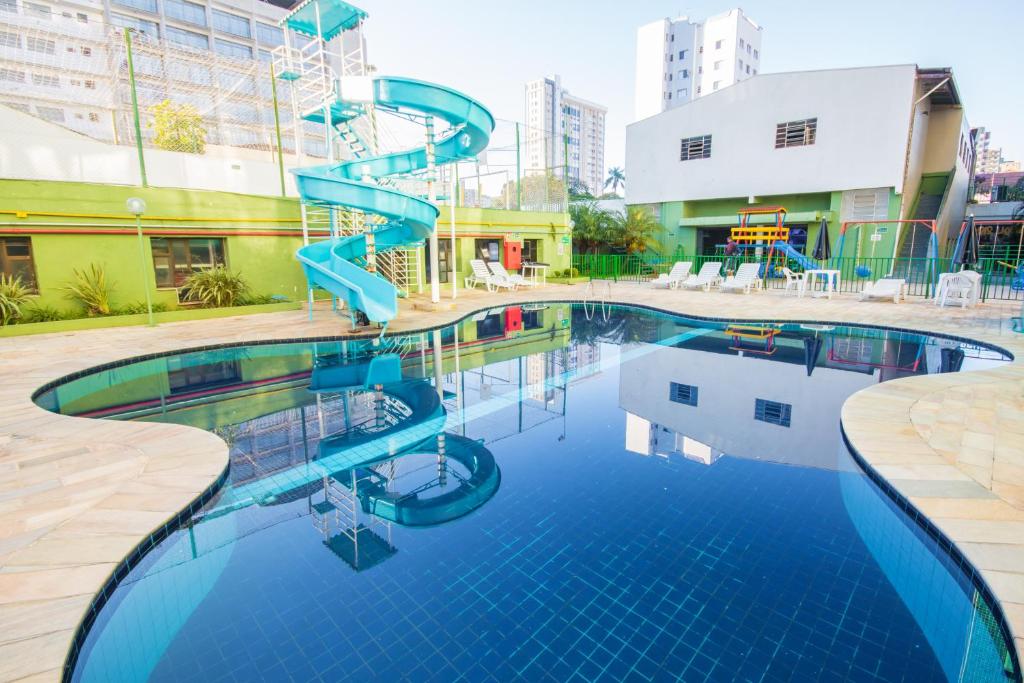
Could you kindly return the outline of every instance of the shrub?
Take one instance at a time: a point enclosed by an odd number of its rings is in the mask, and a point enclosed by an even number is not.
[[[85,310],[88,316],[107,315],[111,314],[110,297],[110,292],[112,285],[107,282],[104,267],[93,263],[87,270],[80,271],[76,268],[73,271],[75,278],[74,282],[62,288],[68,297],[79,303]]]
[[[0,274],[0,326],[14,323],[22,314],[21,308],[28,300],[31,291],[22,283],[21,278],[9,275]]]
[[[279,299],[271,295],[261,294],[250,294],[241,297],[237,304],[242,306],[261,305],[277,303]]]
[[[566,270],[566,276],[571,278],[575,278],[580,276],[580,272],[578,268],[573,267]]]
[[[232,272],[224,267],[216,267],[211,269],[197,272],[188,277],[183,286],[186,291],[186,300],[199,302],[204,307],[223,307],[236,305],[242,301],[248,292],[248,285],[240,275]]]
[[[20,320],[21,323],[32,323],[49,322],[72,319],[79,317],[81,315],[75,312],[64,311],[48,306],[34,306],[25,310]]]
[[[147,306],[145,302],[134,302],[121,307],[114,310],[113,315],[131,315],[147,313]],[[152,303],[152,309],[154,313],[163,312],[169,310],[168,306],[164,303],[160,302]]]

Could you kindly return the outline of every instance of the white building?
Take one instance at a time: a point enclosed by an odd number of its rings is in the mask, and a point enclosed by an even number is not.
[[[637,31],[635,74],[635,116],[637,120],[657,114],[756,75],[761,70],[761,48],[763,28],[746,16],[741,9],[737,8],[708,18],[702,23],[684,16],[674,19],[666,18],[641,26]]]
[[[628,203],[650,205],[668,231],[669,239],[689,253],[712,253],[736,223],[737,209],[780,205],[788,209],[787,226],[804,230],[808,245],[813,245],[821,220],[827,220],[834,245],[843,221],[937,220],[941,238],[963,219],[973,152],[969,128],[951,69],[900,65],[764,74],[626,127],[626,174],[630,181]],[[928,227],[917,223],[914,230],[894,223],[854,231],[847,239],[857,239],[861,254],[925,256],[928,239],[901,239]]]
[[[284,32],[277,24],[287,11],[259,0],[0,0],[0,103],[104,141],[127,142],[133,136],[123,28],[132,28],[135,71],[140,107],[144,110],[166,99],[192,104],[203,115],[208,144],[255,148],[273,145],[268,133],[274,126],[269,73],[271,50],[284,42]],[[316,124],[303,124],[310,134],[302,140],[305,153],[323,155],[323,136]],[[282,124],[291,124],[291,111],[284,111]],[[283,143],[286,150],[293,146],[294,138],[287,136]],[[288,84],[279,83],[279,95],[288,94]]]
[[[527,126],[525,138],[525,172],[530,173],[543,173],[547,169],[558,169],[556,175],[584,186],[595,196],[603,191],[604,179],[604,152],[606,107],[572,95],[563,87],[559,75],[529,81],[525,87],[525,119]]]

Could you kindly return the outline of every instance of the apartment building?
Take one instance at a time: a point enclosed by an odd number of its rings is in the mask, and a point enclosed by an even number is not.
[[[284,31],[276,24],[286,11],[262,0],[240,0],[193,2],[189,0],[0,0],[0,103],[101,140],[125,143],[135,136],[129,111],[131,103],[123,28],[131,29],[135,74],[140,107],[143,111],[167,99],[193,105],[202,116],[208,144],[256,148],[270,145],[269,133],[274,123],[270,77],[271,50],[284,42]],[[318,124],[306,122],[302,145],[306,154],[323,155],[323,137]],[[287,136],[282,142],[287,152],[294,149],[295,137]],[[279,95],[287,101],[288,84],[279,83]],[[290,124],[292,112],[284,110],[280,116]]]
[[[596,195],[603,191],[604,177],[604,156],[606,107],[573,95],[563,87],[559,75],[529,81],[525,87],[525,168],[528,173],[543,173],[547,168],[572,184],[581,186]]]
[[[974,148],[957,86],[951,69],[899,65],[765,74],[627,126],[626,174],[629,179],[629,205],[648,205],[662,220],[668,249],[682,248],[686,254],[714,253],[737,223],[736,210],[761,206],[782,206],[788,210],[791,246],[801,252],[813,245],[823,218],[835,245],[843,221],[936,220],[941,242],[964,217]],[[849,253],[883,256],[923,256],[929,240],[915,233],[928,227],[878,223],[846,237]]]
[[[658,20],[640,27],[637,31],[635,71],[635,118],[639,120],[687,103],[699,97],[757,75],[761,68],[761,51],[763,28],[744,14],[741,9],[736,8],[708,18],[702,22],[685,16]]]

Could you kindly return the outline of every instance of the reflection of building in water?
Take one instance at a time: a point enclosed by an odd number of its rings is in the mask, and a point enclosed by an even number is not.
[[[710,465],[726,451],[731,456],[815,467],[835,468],[841,405],[850,394],[878,381],[929,371],[924,338],[905,338],[895,333],[861,332],[833,336],[829,331],[805,330],[798,334],[784,331],[773,335],[773,350],[770,355],[757,351],[738,351],[730,332],[710,332],[687,340],[678,347],[653,348],[626,361],[620,369],[619,405],[626,411],[626,450],[647,455],[678,455]]]
[[[601,370],[601,344],[597,342],[589,343],[573,342],[568,347],[568,369],[573,372],[572,384],[600,374]]]

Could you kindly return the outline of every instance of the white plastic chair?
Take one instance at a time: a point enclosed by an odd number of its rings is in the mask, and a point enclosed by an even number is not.
[[[539,283],[524,277],[520,274],[510,274],[500,262],[492,261],[487,263],[487,265],[495,277],[513,284],[513,288],[524,286],[530,287],[535,286]]]
[[[785,293],[795,286],[797,295],[802,296],[806,288],[806,284],[805,273],[796,273],[787,267],[780,268],[786,279],[786,283],[784,289]]]
[[[651,285],[655,287],[678,288],[679,284],[686,280],[689,275],[692,268],[692,262],[676,262],[668,274],[663,273],[658,275],[658,277],[651,281]]]
[[[866,283],[860,295],[860,300],[865,300],[873,298],[891,298],[895,303],[899,303],[901,299],[905,299],[906,293],[906,282],[904,279],[888,278],[882,278],[873,283]]]
[[[719,286],[722,291],[741,291],[745,294],[750,293],[751,289],[761,290],[762,281],[759,276],[760,263],[743,263],[738,267],[734,276],[723,281]]]
[[[718,284],[722,279],[720,274],[722,262],[706,262],[702,266],[699,272],[695,275],[691,275],[684,281],[678,285],[687,289],[695,289],[702,288],[706,291],[710,291],[711,286]]]
[[[492,292],[499,288],[503,287],[513,291],[515,286],[510,282],[495,277],[488,268],[483,260],[474,259],[469,262],[473,273],[465,278],[464,283],[466,288],[474,288],[476,284],[483,284],[487,290]]]
[[[940,307],[944,307],[949,300],[960,301],[962,308],[966,308],[971,303],[973,286],[973,282],[968,276],[960,274],[955,274],[943,278],[943,289],[941,293],[939,303]]]

